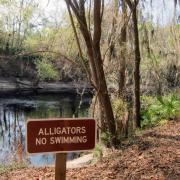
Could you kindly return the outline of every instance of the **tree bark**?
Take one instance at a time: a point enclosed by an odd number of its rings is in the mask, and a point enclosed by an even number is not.
[[[123,22],[124,24],[121,30],[121,34],[119,43],[121,48],[120,57],[119,67],[118,84],[118,93],[119,97],[123,97],[124,96],[125,86],[125,76],[126,60],[126,50],[127,34],[127,26],[125,22],[127,17],[127,9],[126,4],[124,0],[122,0],[122,10]]]
[[[112,57],[115,56],[115,43],[116,45],[115,41],[117,29],[117,20],[119,8],[119,1],[117,0],[113,0],[112,3],[112,10],[113,12],[112,17],[112,21],[110,30],[107,40],[108,38],[108,43],[107,41],[109,49],[109,50],[107,59],[104,60],[108,61],[104,63],[107,64],[108,66],[108,64],[111,60]]]
[[[141,106],[140,101],[140,64],[141,58],[140,54],[139,39],[138,25],[138,21],[137,8],[139,0],[125,0],[129,8],[132,12],[133,29],[134,35],[134,51],[135,55],[134,64],[134,117],[136,125],[136,127],[140,128],[141,126],[141,119],[140,110]]]
[[[108,125],[109,131],[113,137],[114,140],[116,132],[116,129],[115,122],[112,108],[110,100],[108,93],[103,66],[103,63],[100,48],[101,29],[101,13],[100,15],[101,0],[95,0],[94,3],[94,30],[93,43],[94,55],[95,55],[94,59],[97,73],[98,77],[99,90],[98,94],[98,98],[103,108],[106,118]],[[112,142],[113,144],[116,142]]]
[[[140,62],[141,58],[140,55],[139,40],[138,23],[137,6],[137,4],[135,0],[134,8],[132,10],[132,14],[134,30],[134,43],[135,53],[134,70],[134,115],[135,117],[136,127],[141,127],[140,118],[141,120],[140,111],[140,106],[141,108],[140,101]]]
[[[91,82],[95,88],[97,95],[99,101],[103,109],[103,113],[105,114],[106,120],[108,127],[108,129],[112,137],[111,140],[111,145],[114,146],[116,145],[116,127],[112,108],[109,95],[108,94],[107,86],[103,67],[103,63],[101,54],[100,45],[101,36],[102,8],[102,4],[101,0],[95,0],[94,3],[94,13],[93,11],[94,19],[94,28],[93,37],[92,37],[87,24],[85,13],[85,1],[83,0],[79,0],[78,4],[76,0],[73,1],[69,0],[66,0],[67,6],[71,7],[78,21],[80,29],[81,32],[85,41],[87,49],[87,54],[89,59],[90,73],[92,81]]]

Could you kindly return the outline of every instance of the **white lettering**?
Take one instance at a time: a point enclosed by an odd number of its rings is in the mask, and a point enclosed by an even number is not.
[[[36,146],[39,145],[45,145],[47,143],[47,139],[45,138],[36,138]]]
[[[61,134],[68,134],[66,132],[66,128],[63,128],[61,132]]]
[[[55,142],[54,137],[51,137],[50,140],[50,144],[54,144]]]
[[[61,137],[55,137],[55,141],[57,145],[59,143],[60,145],[61,141]]]
[[[84,127],[81,128],[81,132],[82,134],[86,133],[86,128]]]
[[[43,129],[41,127],[38,134],[39,135],[44,135]]]

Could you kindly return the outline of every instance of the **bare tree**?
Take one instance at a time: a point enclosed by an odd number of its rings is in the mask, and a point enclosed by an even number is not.
[[[120,36],[119,42],[121,50],[120,53],[120,62],[119,66],[118,83],[118,93],[120,97],[124,97],[123,96],[125,89],[125,77],[126,55],[127,54],[126,51],[127,35],[127,24],[125,23],[127,20],[127,6],[125,0],[122,0],[122,11],[123,25],[120,32],[121,33]]]
[[[83,62],[83,55],[80,46],[79,39],[77,36],[76,30],[71,12],[72,10],[75,15],[76,18],[79,25],[80,30],[85,42],[87,50],[88,59],[88,63],[89,67],[84,64],[84,68],[85,68],[91,83],[94,87],[96,91],[98,99],[101,105],[103,113],[104,113],[109,131],[111,135],[111,145],[115,147],[116,141],[116,127],[113,113],[109,95],[108,93],[106,81],[104,72],[100,46],[101,34],[101,29],[102,17],[103,13],[104,1],[102,0],[94,0],[93,5],[93,32],[90,32],[87,21],[86,16],[85,1],[83,0],[65,0],[66,2],[71,21],[75,34],[77,43],[79,48],[80,55]]]
[[[140,115],[140,106],[141,108],[140,101],[140,64],[141,58],[140,54],[139,39],[138,25],[138,21],[137,8],[139,0],[126,0],[126,2],[128,6],[132,12],[133,29],[134,33],[134,51],[135,55],[134,64],[134,116],[136,123],[136,127],[140,127],[141,126],[140,121],[141,116]]]

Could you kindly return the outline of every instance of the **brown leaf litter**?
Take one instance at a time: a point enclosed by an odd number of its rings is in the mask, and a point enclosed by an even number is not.
[[[172,121],[167,124],[163,126],[159,127],[146,131],[126,143],[122,143],[122,147],[121,150],[111,151],[107,156],[103,158],[95,164],[86,167],[80,168],[76,168],[67,170],[67,180],[107,180],[111,179],[124,180],[179,180],[180,178],[180,122],[178,121],[174,122]],[[26,168],[12,171],[5,174],[0,175],[0,180],[49,180],[54,179],[54,167],[45,167],[43,168]]]

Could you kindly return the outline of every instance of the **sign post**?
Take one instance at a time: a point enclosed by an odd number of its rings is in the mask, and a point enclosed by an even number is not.
[[[66,153],[71,152],[87,151],[94,149],[96,142],[96,121],[93,119],[83,118],[85,119],[75,118],[76,119],[68,118],[59,118],[57,119],[32,119],[27,121],[26,128],[26,147],[27,153],[31,154],[44,153],[56,153],[55,168],[55,180],[66,180]]]
[[[66,153],[58,153],[56,154],[55,167],[55,180],[65,180],[66,178]]]

